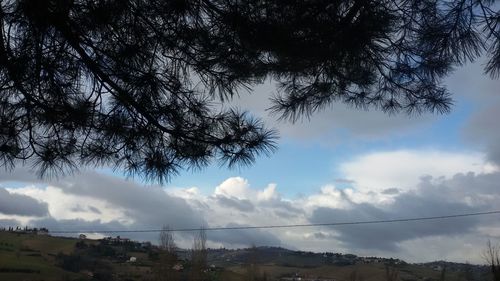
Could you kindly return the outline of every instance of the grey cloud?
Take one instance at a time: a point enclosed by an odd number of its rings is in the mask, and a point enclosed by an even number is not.
[[[16,163],[16,167],[12,170],[0,169],[0,182],[6,182],[10,181],[25,182],[36,183],[42,181],[36,175],[35,177],[35,172],[30,171],[26,166],[23,166],[21,162],[17,162],[19,163]]]
[[[46,203],[42,203],[31,197],[23,195],[12,193],[3,188],[0,188],[0,213],[8,215],[31,216],[35,216],[39,217],[44,216],[48,214],[48,207]]]
[[[96,214],[101,214],[101,211],[97,208],[92,206],[88,206],[88,208],[85,208],[80,205],[76,205],[75,207],[71,208],[71,211],[74,212],[85,212],[89,211]]]
[[[475,174],[471,172],[466,174],[460,173],[447,180],[441,180],[434,182],[432,178],[422,178],[418,187],[421,193],[436,200],[455,202],[463,201],[465,197],[468,198],[468,204],[479,207],[484,209],[494,207],[500,199],[500,188],[498,188],[498,182],[500,182],[500,172],[485,174]]]
[[[229,198],[225,196],[216,196],[215,199],[217,203],[223,206],[236,209],[243,212],[250,212],[254,210],[255,209],[254,205],[250,201],[246,199],[242,200],[234,197]]]
[[[291,214],[289,215],[294,215],[303,214],[304,212],[305,211],[293,205],[291,202],[282,200],[279,197],[278,199],[268,200],[260,202],[259,205],[260,206],[271,208],[275,210],[280,210],[281,212],[285,212]]]
[[[399,193],[401,191],[397,188],[388,188],[384,190],[380,193],[387,195],[394,195]]]
[[[338,130],[343,131],[341,139],[345,139],[345,131],[349,136],[360,137],[386,138],[389,136],[402,135],[424,129],[435,122],[446,119],[447,115],[439,115],[427,114],[416,116],[408,116],[404,114],[392,115],[385,114],[379,110],[372,110],[368,111],[355,109],[345,105],[336,103],[315,114],[309,119],[300,120],[294,124],[286,121],[278,122],[276,116],[272,116],[267,110],[270,106],[269,98],[276,94],[276,88],[271,80],[254,88],[251,94],[244,93],[232,102],[236,106],[250,111],[263,119],[268,124],[279,129],[282,135],[299,139],[317,139],[328,137],[328,141],[334,140]],[[476,63],[470,64],[460,68],[444,81],[458,107],[460,103],[489,103],[499,100],[500,79],[492,79],[484,73],[484,63],[487,59],[479,59]],[[490,130],[496,130],[497,126],[495,124]]]
[[[125,209],[127,214],[140,225],[149,228],[160,227],[165,224],[169,225],[173,228],[189,228],[206,224],[200,213],[192,209],[184,199],[168,195],[162,188],[155,186],[144,187],[134,182],[121,179],[92,172],[84,172],[86,173],[77,175],[69,182],[67,180],[54,184],[66,193],[87,196],[103,200],[119,208]]]
[[[314,238],[320,240],[332,240],[337,238],[334,234],[326,232],[317,232],[313,233]]]
[[[253,245],[258,246],[282,246],[280,239],[270,232],[258,229],[242,229],[244,230],[220,231],[211,231],[207,233],[207,238],[212,241],[217,242],[221,242],[229,245],[226,246],[237,246],[242,245],[249,246]],[[235,224],[231,223],[225,226],[227,227],[240,227],[245,225]]]
[[[284,211],[278,210],[274,210],[274,214],[279,217],[288,219],[293,218],[297,216],[296,214]]]
[[[319,232],[317,232],[313,234],[316,239],[326,239],[329,237],[323,233]]]
[[[60,189],[67,194],[86,196],[106,201],[111,205],[125,210],[126,214],[137,223],[135,227],[154,228],[158,228],[166,224],[173,228],[190,228],[200,226],[206,224],[201,213],[194,210],[190,206],[184,199],[168,195],[161,187],[155,186],[144,186],[134,182],[107,175],[102,174],[92,171],[82,171],[70,177],[62,177],[58,179],[51,179],[43,180],[35,176],[26,167],[17,167],[11,172],[0,172],[1,177],[1,181],[14,181],[32,183],[49,184]],[[92,212],[96,213],[101,211],[98,210],[88,209]],[[4,196],[0,196],[0,200],[3,200]],[[24,206],[19,209],[26,210]],[[5,205],[0,204],[0,209]]]
[[[309,220],[314,223],[357,221],[367,221],[393,219],[425,217],[485,211],[489,211],[496,206],[500,196],[500,190],[497,184],[500,180],[500,173],[476,175],[470,172],[469,174],[458,174],[448,180],[435,180],[429,177],[423,178],[417,191],[409,191],[395,196],[393,203],[381,207],[366,203],[358,204],[352,203],[352,208],[348,209],[316,208]],[[354,249],[373,249],[385,251],[398,251],[400,243],[414,239],[444,235],[450,237],[473,233],[480,226],[490,226],[497,225],[490,218],[486,217],[465,217],[452,219],[357,225],[338,226],[333,228],[339,235],[337,239]]]
[[[428,114],[415,117],[402,114],[394,116],[384,113],[379,110],[365,110],[353,108],[347,105],[336,103],[314,114],[309,118],[305,118],[293,124],[287,121],[277,121],[279,116],[271,115],[267,109],[271,106],[270,98],[276,93],[276,88],[272,82],[269,82],[253,88],[252,94],[243,94],[231,102],[234,106],[248,110],[253,114],[263,119],[269,126],[277,128],[282,135],[298,139],[320,139],[328,136],[330,142],[339,131],[346,132],[354,136],[360,137],[387,138],[388,135],[401,135],[416,128],[425,126],[436,120],[439,116]]]
[[[467,218],[459,222],[445,221],[430,221],[405,223],[377,224],[340,226],[334,229],[340,233],[339,240],[347,244],[351,247],[365,249],[377,249],[389,251],[394,251],[398,249],[398,243],[409,240],[428,236],[461,234],[469,232],[477,225],[477,221],[473,219]],[[403,218],[404,216],[398,214],[396,210],[386,211],[377,208],[367,204],[356,205],[354,210],[344,210],[324,208],[319,208],[315,210],[310,220],[315,223],[321,223],[328,222],[335,218],[335,221],[362,221],[383,220],[389,218]],[[413,209],[412,217],[420,216],[418,210]],[[459,212],[463,212],[463,207]]]
[[[459,98],[466,98],[466,102],[473,101],[483,103],[487,103],[494,99],[500,98],[498,89],[500,89],[500,79],[493,79],[488,75],[484,75],[484,66],[487,59],[479,59],[478,61],[460,68],[451,76],[447,78],[445,82],[448,89],[453,95],[453,99],[465,102]]]
[[[490,161],[500,165],[500,132],[498,123],[500,119],[500,101],[480,111],[475,113],[465,126],[463,134],[468,141],[473,144],[478,145],[485,150]],[[496,89],[500,89],[500,87]]]
[[[19,221],[11,219],[0,219],[0,228],[5,228],[12,227],[21,226],[21,223]]]
[[[98,208],[91,206],[89,206],[88,209],[92,212],[96,214],[102,214],[102,213]]]
[[[498,128],[498,120],[500,120],[500,79],[495,79],[483,74],[485,58],[478,62],[458,70],[448,81],[448,86],[451,92],[456,93],[464,98],[458,102],[467,103],[469,107],[472,103],[474,110],[462,129],[463,136],[469,143],[481,148],[486,152],[489,159],[500,166],[500,131]]]
[[[356,182],[353,180],[341,178],[338,178],[334,180],[336,181],[334,182],[339,183],[349,184],[353,184]]]
[[[84,212],[87,210],[80,205],[77,205],[71,208],[72,213],[73,212]]]
[[[116,221],[112,221],[107,223],[104,223],[99,220],[88,221],[81,219],[67,219],[57,220],[52,217],[48,217],[46,218],[40,219],[32,221],[32,224],[36,227],[46,227],[56,235],[63,234],[73,235],[77,235],[81,232],[91,233],[95,232],[106,233],[106,231],[114,231],[118,230],[120,231],[129,230],[131,229]],[[70,232],[74,231],[76,233],[56,233],[59,231]]]

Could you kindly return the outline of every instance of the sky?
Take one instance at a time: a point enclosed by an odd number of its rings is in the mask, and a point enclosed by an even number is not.
[[[176,228],[301,224],[392,219],[447,215],[500,210],[500,131],[497,126],[500,119],[500,80],[493,80],[484,74],[481,63],[475,63],[456,70],[445,82],[454,99],[452,111],[445,115],[424,114],[419,116],[389,115],[376,111],[358,110],[335,104],[311,117],[294,123],[280,121],[268,112],[269,98],[275,90],[270,82],[254,88],[251,94],[244,93],[230,105],[249,111],[280,132],[278,150],[268,157],[259,157],[253,165],[229,170],[216,164],[200,171],[183,171],[168,183],[161,186],[122,176],[120,172],[107,169],[84,169],[73,175],[55,179],[40,179],[27,167],[17,167],[11,171],[0,170],[0,226],[21,226],[46,227],[50,230],[116,230],[157,229],[165,225]],[[380,256],[400,258],[410,262],[445,260],[460,262],[483,263],[482,254],[487,241],[500,242],[500,214],[435,221],[348,226],[226,231],[208,232],[208,246],[233,248],[264,245],[319,252],[352,253],[363,256]],[[180,247],[190,247],[193,239],[191,233],[175,233],[175,240]],[[157,242],[158,233],[129,234],[129,238]],[[102,237],[100,233],[89,233],[93,237]]]

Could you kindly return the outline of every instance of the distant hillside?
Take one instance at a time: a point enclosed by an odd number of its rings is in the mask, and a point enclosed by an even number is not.
[[[365,281],[387,281],[387,271],[395,273],[401,281],[424,281],[440,280],[444,269],[445,281],[489,281],[488,267],[446,262],[436,262],[421,264],[409,264],[398,259],[374,257],[360,257],[349,254],[303,252],[274,247],[260,247],[247,249],[208,249],[206,279],[212,281],[306,280]],[[80,281],[101,280],[110,281],[117,280],[131,281],[158,280],[157,269],[161,264],[159,249],[147,242],[142,243],[119,237],[97,240],[56,237],[32,233],[0,232],[0,281],[45,281],[66,280]],[[178,280],[189,280],[191,268],[189,250],[178,249]]]
[[[294,251],[277,247],[258,247],[251,249],[240,249],[236,250],[222,249],[211,250],[209,257],[212,263],[240,273],[244,273],[246,264],[251,261],[260,265],[260,270],[267,272],[269,276],[277,277],[286,277],[301,276],[305,278],[332,278],[336,280],[352,280],[352,275],[355,271],[359,280],[386,280],[386,269],[397,270],[401,281],[422,280],[440,280],[444,268],[445,280],[470,281],[478,280],[485,281],[490,280],[488,267],[484,266],[447,262],[433,262],[422,264],[410,264],[398,259],[378,257],[361,257],[351,254],[329,253],[318,253],[299,251]]]
[[[156,281],[156,270],[161,260],[158,248],[146,242],[142,243],[123,238],[113,238],[97,240],[60,237],[31,233],[0,231],[0,281],[92,281]],[[225,280],[244,281],[240,274],[220,268],[210,268],[206,274],[212,281]],[[178,264],[180,266],[179,275],[180,280],[189,280],[189,261],[179,259]]]
[[[435,261],[433,262],[423,263],[419,265],[422,266],[435,269],[436,270],[443,270],[454,272],[462,272],[466,279],[473,280],[491,280],[490,273],[490,267],[485,265],[473,265],[466,263],[456,263],[444,261]]]
[[[209,257],[215,264],[226,265],[246,263],[249,259],[255,259],[257,263],[268,264],[274,264],[283,266],[304,267],[315,267],[327,265],[331,265],[344,266],[360,264],[371,264],[378,263],[382,264],[399,265],[407,264],[406,262],[397,259],[376,257],[360,257],[351,254],[329,253],[331,252],[319,253],[300,251],[294,251],[278,247],[257,247],[257,248],[233,250],[223,249],[211,249]]]

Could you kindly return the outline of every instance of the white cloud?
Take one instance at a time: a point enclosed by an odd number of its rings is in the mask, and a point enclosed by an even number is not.
[[[222,195],[228,197],[234,197],[240,199],[245,199],[250,197],[251,190],[250,192],[250,186],[247,180],[243,178],[239,177],[232,177],[227,179],[215,188],[214,195]]]
[[[280,198],[279,197],[279,195],[276,190],[277,185],[275,184],[270,184],[263,190],[258,192],[257,195],[257,199],[262,201],[266,201],[276,199]]]
[[[346,208],[349,204],[345,192],[342,190],[338,189],[333,185],[326,185],[321,188],[319,193],[310,195],[305,198],[303,205],[309,210],[320,207],[341,208]]]
[[[443,177],[449,178],[458,173],[464,173],[473,172],[478,174],[495,172],[493,165],[485,161],[485,156],[480,153],[463,153],[445,152],[434,150],[399,150],[394,151],[376,152],[360,156],[340,165],[340,171],[343,177],[354,181],[354,185],[357,191],[371,192],[378,192],[390,188],[397,188],[403,190],[414,189],[419,182],[422,176],[431,176],[435,178]]]
[[[261,201],[279,200],[280,196],[277,190],[277,185],[273,183],[268,184],[264,189],[260,190],[252,189],[250,185],[247,180],[241,177],[230,177],[222,182],[220,185],[216,186],[213,195],[216,196],[222,196],[230,198],[236,198],[242,200],[249,199]]]

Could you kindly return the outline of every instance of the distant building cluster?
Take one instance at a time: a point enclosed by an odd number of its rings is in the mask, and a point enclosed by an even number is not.
[[[139,249],[143,249],[145,250],[150,249],[154,247],[151,242],[146,241],[144,242],[140,242],[132,240],[128,238],[125,238],[118,236],[114,237],[106,237],[102,239],[99,240],[101,244],[106,245],[116,246],[125,245],[130,247],[128,248]]]
[[[403,265],[407,263],[403,260],[391,258],[373,257],[362,257],[351,254],[332,253],[328,252],[323,254],[323,258],[327,260],[327,262],[336,265],[344,265],[367,264],[376,264],[380,263],[380,264]]]
[[[113,245],[117,245],[130,243],[132,241],[128,238],[123,238],[119,236],[115,236],[117,237],[106,237],[100,240],[103,242],[103,243]]]

